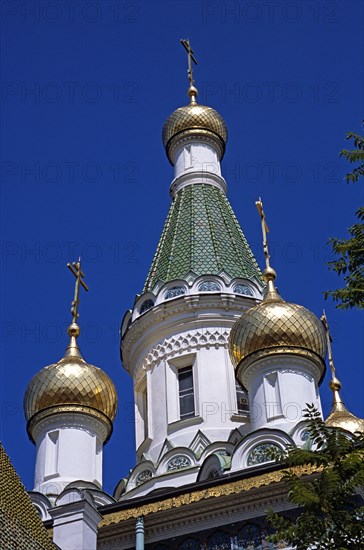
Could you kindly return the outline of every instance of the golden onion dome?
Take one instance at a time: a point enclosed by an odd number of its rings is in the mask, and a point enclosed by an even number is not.
[[[326,344],[325,333],[320,321],[313,313],[302,306],[284,301],[274,287],[275,271],[271,268],[267,268],[263,275],[268,284],[266,293],[262,302],[243,313],[233,326],[229,338],[229,352],[234,367],[240,371],[239,379],[241,379],[242,371],[259,355],[269,355],[284,352],[304,355],[316,358],[321,371],[321,380],[325,371],[324,359],[326,354]]]
[[[227,128],[224,120],[220,114],[212,108],[207,106],[197,104],[196,99],[197,93],[197,89],[191,86],[188,93],[191,99],[190,104],[177,109],[169,116],[164,125],[162,135],[163,144],[170,162],[173,164],[173,159],[170,153],[171,149],[177,138],[192,136],[199,136],[204,135],[213,138],[218,145],[220,150],[220,161],[224,154],[227,141]]]
[[[27,388],[24,399],[24,410],[28,425],[28,432],[31,438],[32,428],[36,420],[56,413],[69,412],[78,412],[85,413],[98,418],[106,424],[109,438],[112,431],[112,424],[116,414],[117,404],[117,394],[114,384],[105,372],[99,368],[86,362],[82,357],[76,342],[79,331],[78,325],[72,324],[68,331],[71,338],[70,344],[61,360],[42,369],[31,380]]]
[[[329,415],[325,422],[328,427],[333,427],[342,429],[352,433],[359,432],[364,434],[364,420],[357,417],[347,410],[340,396],[339,392],[341,388],[341,383],[335,376],[330,382],[330,388],[333,392],[333,404]]]
[[[329,385],[330,388],[333,393],[333,401],[331,410],[329,415],[325,422],[327,426],[342,429],[352,433],[359,432],[364,433],[364,419],[361,419],[355,416],[347,410],[341,398],[340,394],[341,384],[340,380],[336,377],[336,373],[331,344],[332,338],[330,333],[329,326],[325,311],[324,311],[321,320],[325,330],[328,352],[329,364],[331,372],[331,379]]]

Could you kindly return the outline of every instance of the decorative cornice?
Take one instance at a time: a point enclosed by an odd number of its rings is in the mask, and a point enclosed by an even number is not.
[[[208,349],[212,347],[218,349],[221,347],[227,349],[230,330],[221,328],[223,329],[217,330],[210,329],[191,331],[186,334],[180,334],[179,336],[168,338],[164,340],[149,351],[142,362],[136,368],[134,372],[134,380],[137,385],[145,371],[153,368],[156,364],[182,354],[187,353],[204,348]]]
[[[140,364],[148,354],[155,353],[155,347],[164,346],[168,339],[170,334],[175,334],[177,325],[187,331],[191,328],[190,333],[196,327],[200,326],[202,330],[207,330],[203,327],[219,327],[219,331],[224,328],[229,331],[240,315],[242,310],[256,304],[257,300],[244,296],[221,293],[206,293],[197,295],[185,295],[169,301],[161,303],[134,320],[123,336],[121,343],[123,362],[124,367],[133,375],[131,367],[135,365],[136,369],[141,368]],[[163,340],[163,331],[166,336]],[[134,356],[135,352],[139,355]]]
[[[176,152],[181,146],[184,143],[194,141],[194,142],[199,141],[206,142],[212,145],[218,154],[219,162],[224,155],[225,149],[225,144],[221,137],[209,130],[198,128],[190,128],[192,129],[187,129],[177,134],[168,141],[166,152],[171,164],[174,165],[174,159]]]
[[[325,367],[323,361],[320,356],[310,350],[304,348],[281,346],[283,347],[269,348],[251,354],[243,359],[236,368],[236,376],[242,386],[247,390],[247,380],[251,374],[262,367],[261,362],[266,358],[273,363],[279,361],[281,365],[282,360],[282,356],[294,356],[298,360],[304,360],[305,366],[307,369],[310,364],[310,370],[312,375],[319,384],[320,384],[325,373]]]
[[[236,494],[280,482],[284,476],[284,471],[280,470],[246,479],[219,485],[205,489],[187,493],[174,497],[147,504],[108,514],[105,514],[99,525],[99,529],[106,526],[140,516],[144,516],[163,511],[168,511],[174,508],[178,508],[192,504],[203,500]],[[289,470],[299,476],[308,475],[318,471],[316,467],[308,466],[297,466]]]
[[[105,444],[112,434],[113,426],[108,417],[99,411],[86,406],[68,404],[70,405],[61,405],[48,408],[38,412],[28,421],[27,428],[28,434],[32,442],[35,443],[37,438],[47,424],[54,424],[59,417],[60,424],[66,421],[70,428],[76,426],[84,428],[92,424],[92,420],[97,421],[98,433],[102,427],[101,433]],[[82,424],[82,416],[86,421]]]
[[[189,185],[196,185],[207,184],[216,187],[222,191],[226,194],[227,188],[226,182],[223,177],[215,173],[205,170],[192,170],[194,171],[184,173],[178,177],[173,180],[170,187],[170,192],[172,197],[174,197],[176,193],[185,187]]]

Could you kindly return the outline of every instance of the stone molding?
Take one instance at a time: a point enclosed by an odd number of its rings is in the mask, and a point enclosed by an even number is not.
[[[216,509],[221,510],[221,501],[219,497],[225,498],[231,502],[236,502],[237,495],[241,494],[246,503],[247,508],[249,508],[249,500],[253,500],[257,499],[255,503],[255,515],[256,513],[256,507],[263,509],[274,495],[272,484],[274,484],[274,488],[278,491],[278,485],[284,476],[283,469],[267,473],[261,474],[251,477],[214,486],[208,490],[204,489],[188,493],[184,493],[176,497],[167,497],[156,502],[150,503],[104,515],[100,527],[101,528],[143,515],[148,516],[161,512],[165,512],[166,514],[173,513],[173,510],[178,509],[178,515],[182,516],[183,511],[194,516],[192,506],[200,502],[207,506],[216,504]],[[291,470],[299,476],[313,474],[318,470],[314,467],[310,466],[298,466]],[[279,493],[283,491],[282,485],[280,485]],[[195,521],[200,521],[200,515]],[[256,492],[260,493],[258,499]]]
[[[102,441],[106,440],[110,432],[110,425],[105,422],[106,416],[99,414],[99,417],[96,417],[96,411],[92,410],[92,417],[89,413],[89,408],[85,407],[86,411],[80,411],[80,407],[72,409],[71,405],[67,413],[62,405],[61,407],[54,407],[42,411],[33,417],[31,429],[34,442],[41,436],[45,435],[49,430],[70,428],[75,429],[79,429],[87,432],[91,435],[98,435]]]
[[[190,185],[211,185],[219,189],[226,194],[227,188],[226,182],[223,177],[215,173],[205,170],[195,170],[188,173],[187,172],[174,179],[171,184],[170,189],[171,196],[174,197],[176,193],[186,186]]]
[[[190,331],[186,334],[181,334],[175,337],[167,338],[153,348],[152,347],[143,360],[136,368],[134,372],[134,383],[138,385],[146,370],[152,369],[155,365],[186,353],[189,353],[202,348],[208,349],[212,347],[218,349],[221,347],[227,349],[228,343],[228,338],[230,331],[226,329],[216,330],[211,329],[201,330],[196,329],[195,331]]]
[[[164,283],[161,281],[154,286],[153,291],[149,290],[145,292],[135,300],[132,310],[132,318],[133,322],[142,316],[143,318],[149,314],[149,310],[146,311],[141,314],[140,309],[145,301],[149,299],[153,301],[154,305],[150,309],[155,311],[155,307],[163,303],[170,304],[175,302],[179,298],[194,297],[193,303],[197,306],[199,301],[199,296],[214,296],[216,301],[218,293],[224,297],[223,304],[224,309],[227,310],[234,305],[234,298],[238,300],[236,305],[241,306],[240,298],[248,298],[246,304],[248,308],[259,302],[254,302],[254,299],[260,301],[262,297],[262,287],[258,281],[245,278],[233,278],[227,273],[222,270],[219,275],[207,275],[197,276],[191,273],[186,275],[185,279],[176,279]],[[219,284],[221,290],[208,293],[199,290],[200,284],[209,281],[213,281]],[[175,286],[182,286],[185,293],[174,298],[169,298],[165,299],[164,295],[167,290]],[[235,287],[239,285],[247,286],[251,291],[252,295],[242,294],[235,291]],[[179,307],[181,307],[181,302],[179,301]]]
[[[188,129],[178,133],[168,142],[167,147],[168,152],[167,155],[172,165],[174,165],[175,155],[180,148],[185,144],[198,141],[206,143],[215,149],[218,156],[218,161],[220,162],[224,154],[225,149],[225,145],[221,138],[209,130],[196,128],[194,129]]]
[[[155,354],[155,348],[164,347],[166,341],[173,338],[172,334],[176,334],[176,327],[179,327],[181,335],[186,332],[191,334],[197,327],[204,332],[209,329],[230,331],[234,323],[241,315],[244,310],[259,302],[255,298],[239,295],[220,293],[205,293],[198,295],[184,295],[157,305],[136,319],[124,333],[121,344],[123,364],[132,376],[136,376],[135,381],[140,378],[140,370],[145,358],[151,354]],[[211,338],[209,344],[212,345],[216,342]]]
[[[252,354],[240,362],[236,369],[236,376],[244,388],[247,388],[249,380],[256,375],[257,371],[262,373],[270,370],[277,366],[280,372],[293,372],[303,375],[304,371],[308,371],[305,375],[308,379],[310,374],[317,383],[320,383],[325,372],[321,358],[316,354],[311,351],[302,348],[284,347],[278,348],[268,348]],[[283,366],[286,363],[287,367]]]

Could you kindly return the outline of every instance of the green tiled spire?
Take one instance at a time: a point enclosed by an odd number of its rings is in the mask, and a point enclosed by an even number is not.
[[[158,281],[166,282],[176,279],[184,279],[190,270],[197,275],[218,274],[223,270],[229,274],[232,278],[239,277],[261,280],[260,270],[227,198],[222,190],[211,185],[200,184],[186,186],[178,192],[174,198],[144,287],[144,292],[151,290]]]

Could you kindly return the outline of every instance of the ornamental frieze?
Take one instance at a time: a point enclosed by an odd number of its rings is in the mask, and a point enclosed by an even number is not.
[[[150,350],[140,365],[136,369],[134,375],[134,379],[137,384],[144,371],[152,368],[157,364],[163,361],[184,353],[204,348],[208,349],[212,347],[218,350],[220,347],[227,348],[230,329],[210,330],[205,330],[192,331],[175,337],[166,339]]]

